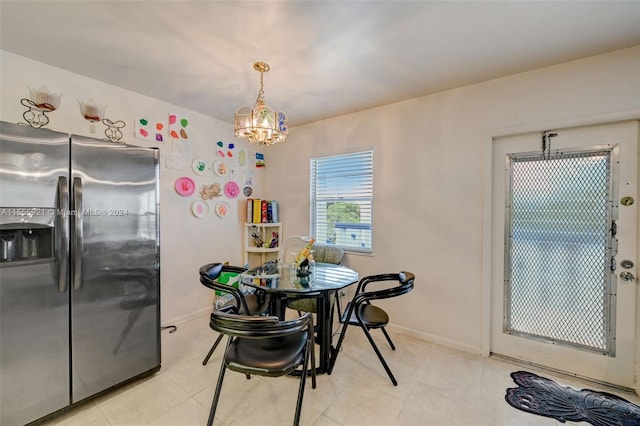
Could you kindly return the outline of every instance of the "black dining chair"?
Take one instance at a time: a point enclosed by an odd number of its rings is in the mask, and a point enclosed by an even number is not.
[[[245,268],[217,263],[208,263],[199,268],[200,282],[207,287],[218,292],[230,295],[232,298],[226,303],[218,309],[223,311],[236,313],[246,315],[264,315],[268,312],[269,302],[268,297],[266,293],[257,291],[249,294],[245,294],[240,290],[230,285],[219,282],[218,279],[222,273],[235,273],[239,274],[247,270]],[[212,355],[224,336],[220,334],[209,351],[201,365],[206,365]]]
[[[275,316],[246,316],[217,310],[212,313],[210,323],[211,328],[229,337],[221,366],[208,420],[208,426],[213,424],[225,374],[227,369],[245,374],[248,378],[252,375],[275,377],[287,375],[302,366],[293,425],[299,425],[308,367],[311,365],[312,388],[316,388],[315,358],[312,339],[313,333],[313,324],[309,313],[291,320],[281,320]]]
[[[352,301],[348,303],[340,320],[343,325],[337,345],[332,355],[328,373],[331,374],[341,347],[348,325],[356,325],[361,327],[388,375],[394,386],[398,386],[396,380],[369,332],[370,329],[381,329],[392,349],[396,350],[395,346],[385,328],[389,321],[389,316],[382,308],[373,305],[370,301],[396,297],[407,293],[413,289],[415,276],[410,272],[403,271],[398,273],[391,273],[372,275],[362,278],[359,283]],[[373,283],[386,282],[389,281],[398,282],[394,286],[376,290],[367,291],[367,286]]]

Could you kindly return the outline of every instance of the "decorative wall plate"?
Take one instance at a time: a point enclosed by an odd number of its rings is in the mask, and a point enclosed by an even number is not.
[[[227,216],[230,210],[230,206],[227,202],[221,201],[216,204],[215,209],[216,214],[220,217],[223,218]]]
[[[193,194],[195,190],[195,182],[191,178],[187,177],[181,177],[176,180],[175,185],[175,189],[178,194],[184,197],[189,196]]]
[[[204,201],[200,200],[197,200],[192,203],[191,208],[192,212],[197,218],[201,218],[208,214],[209,208],[208,204]]]
[[[218,160],[213,163],[212,168],[215,174],[219,176],[225,176],[227,175],[229,170],[227,165],[224,161]]]
[[[193,160],[192,167],[193,170],[196,174],[201,176],[206,174],[208,166],[207,161],[200,157],[197,157]]]
[[[224,185],[224,189],[225,195],[229,198],[236,198],[240,193],[240,189],[237,183],[233,181],[229,181]]]

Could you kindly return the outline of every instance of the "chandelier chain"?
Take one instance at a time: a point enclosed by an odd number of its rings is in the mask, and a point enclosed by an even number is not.
[[[264,97],[263,78],[263,72],[264,71],[260,70],[260,88],[257,99],[256,98],[256,103],[264,102]]]

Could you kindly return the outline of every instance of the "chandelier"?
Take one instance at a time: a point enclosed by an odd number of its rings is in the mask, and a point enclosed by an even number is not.
[[[255,70],[260,72],[260,89],[254,107],[244,106],[237,110],[235,114],[235,137],[248,140],[250,143],[258,145],[270,145],[285,141],[288,135],[288,120],[286,115],[282,112],[275,113],[264,101],[263,74],[269,71],[270,67],[267,63],[261,62],[256,62],[253,66]]]

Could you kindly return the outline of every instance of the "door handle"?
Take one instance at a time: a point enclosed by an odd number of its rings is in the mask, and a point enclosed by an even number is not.
[[[73,194],[74,228],[74,235],[72,247],[73,271],[73,285],[75,290],[81,289],[82,285],[82,259],[83,241],[82,206],[82,182],[80,177],[75,177],[73,180]]]
[[[55,220],[56,240],[55,251],[57,283],[58,283],[58,292],[63,293],[67,291],[68,283],[69,247],[69,203],[68,180],[66,176],[59,176],[58,181]]]

